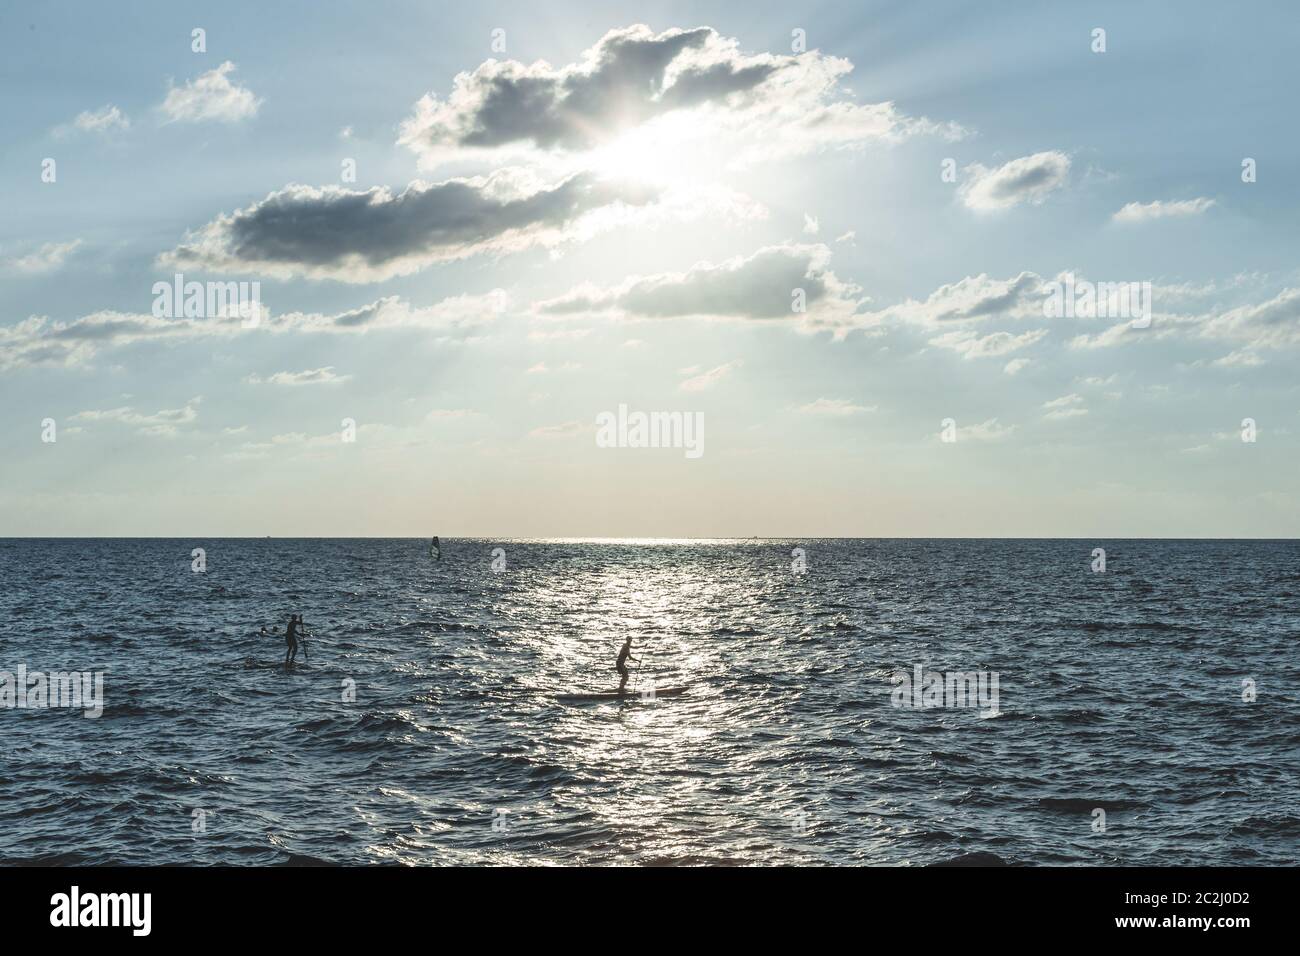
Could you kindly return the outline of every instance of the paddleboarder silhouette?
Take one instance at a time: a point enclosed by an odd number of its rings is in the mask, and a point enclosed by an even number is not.
[[[619,695],[624,693],[626,684],[629,678],[629,672],[625,663],[629,660],[639,663],[639,659],[631,657],[632,638],[629,636],[626,640],[618,655],[616,665],[616,669],[621,676],[619,687]]]

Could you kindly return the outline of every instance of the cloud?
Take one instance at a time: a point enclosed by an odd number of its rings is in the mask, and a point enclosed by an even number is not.
[[[54,132],[61,137],[76,132],[99,134],[106,134],[119,130],[130,129],[130,120],[116,105],[107,104],[100,109],[93,111],[84,111],[78,114],[70,124],[57,127]]]
[[[1255,353],[1245,350],[1238,350],[1208,363],[1213,367],[1242,368],[1256,367],[1265,364],[1265,360]]]
[[[1032,361],[1024,358],[1018,358],[1007,362],[1003,369],[1004,373],[1009,376],[1014,376]]]
[[[1144,204],[1133,202],[1128,203],[1112,216],[1114,221],[1125,223],[1139,223],[1163,218],[1188,217],[1202,214],[1215,205],[1215,200],[1202,197],[1194,199],[1164,202],[1159,200]]]
[[[675,116],[707,117],[709,132],[748,133],[754,141],[766,140],[766,151],[809,151],[828,146],[858,145],[871,140],[897,140],[924,131],[960,136],[960,128],[902,116],[891,103],[861,105],[848,101],[841,82],[853,68],[851,62],[812,50],[801,55],[741,54],[738,42],[707,27],[667,30],[658,34],[643,24],[609,31],[573,63],[557,68],[542,60],[532,64],[488,59],[472,71],[459,73],[446,100],[427,93],[402,125],[398,141],[416,152],[426,167],[468,158],[487,158],[493,152],[579,153],[593,149],[639,127]]]
[[[1083,406],[1083,397],[1076,393],[1072,393],[1046,402],[1041,406],[1048,410],[1043,417],[1049,420],[1058,420],[1087,415],[1089,410]]]
[[[1135,330],[1129,320],[1111,326],[1100,333],[1092,334],[1084,333],[1071,338],[1067,346],[1073,350],[1092,350],[1143,341],[1149,341],[1166,334],[1166,331],[1157,331],[1150,329]]]
[[[381,186],[358,192],[332,186],[317,188],[293,184],[233,214],[223,215],[185,238],[184,242],[159,260],[165,266],[290,277],[301,276],[365,283],[413,273],[435,263],[485,253],[505,254],[539,246],[551,246],[576,238],[585,215],[612,205],[639,205],[653,198],[646,190],[605,183],[588,174],[575,175],[555,185],[528,189],[516,176],[505,172],[485,178],[449,180],[431,185],[417,181],[396,195]]]
[[[1280,348],[1300,344],[1300,289],[1287,288],[1262,303],[1250,304],[1207,314],[1195,318],[1190,324],[1206,337],[1241,341],[1256,347]]]
[[[335,374],[333,365],[321,368],[296,372],[278,372],[264,379],[255,374],[249,376],[244,380],[249,384],[267,384],[293,387],[311,385],[329,385],[340,384],[349,380],[352,376]]]
[[[89,410],[74,414],[70,419],[75,421],[116,423],[136,427],[140,434],[164,437],[173,437],[178,433],[178,429],[193,424],[197,419],[197,407],[202,400],[200,396],[188,401],[183,408],[163,410],[150,414],[140,413],[128,406],[104,410]]]
[[[1064,185],[1072,163],[1068,155],[1059,151],[1046,151],[1013,160],[992,170],[977,163],[963,169],[965,179],[959,190],[960,197],[968,208],[978,211],[992,211],[1006,209],[1021,203],[1041,204],[1050,193]]]
[[[1225,366],[1257,364],[1249,356],[1250,350],[1291,348],[1300,345],[1300,289],[1286,288],[1265,301],[1215,309],[1195,314],[1154,313],[1151,328],[1134,330],[1129,322],[1118,323],[1095,335],[1078,335],[1069,342],[1071,349],[1096,349],[1178,336],[1185,338],[1240,343],[1243,347],[1235,356],[1226,356],[1217,363]],[[1161,299],[1161,287],[1153,290],[1153,299]]]
[[[799,407],[799,411],[806,414],[835,417],[845,417],[875,411],[877,406],[862,406],[845,399],[829,399],[824,397]]]
[[[10,259],[6,264],[9,271],[25,274],[38,274],[54,271],[62,267],[66,259],[82,245],[82,240],[75,239],[64,243],[47,243],[27,255]]]
[[[1018,427],[1014,425],[1001,425],[998,418],[991,418],[981,423],[957,428],[956,435],[958,439],[978,441],[996,441],[1008,438]]]
[[[804,222],[803,233],[811,235],[815,235],[819,232],[820,227],[818,218],[806,213],[804,215]]]
[[[232,83],[228,76],[236,70],[235,63],[226,60],[220,66],[189,81],[182,87],[171,87],[160,107],[168,122],[194,122],[213,121],[231,123],[255,116],[262,102],[248,89]]]
[[[560,424],[544,426],[532,429],[528,434],[530,438],[547,439],[557,439],[570,438],[592,430],[590,425],[575,421],[571,421]]]
[[[593,330],[589,328],[571,329],[532,330],[527,334],[531,341],[553,341],[557,340],[574,341],[586,338]]]
[[[930,327],[973,324],[995,317],[1027,318],[1044,316],[1043,279],[1031,272],[1024,272],[1007,280],[992,279],[984,273],[941,286],[922,301],[910,299],[872,314],[880,321],[896,321]]]
[[[579,371],[582,367],[581,363],[567,362],[555,368],[551,368],[543,361],[535,364],[526,370],[526,374],[545,374],[558,371],[562,372]]]
[[[33,316],[12,326],[0,326],[0,368],[50,366],[70,367],[87,365],[101,349],[151,342],[179,343],[256,334],[313,333],[356,334],[382,330],[411,329],[435,333],[442,337],[463,337],[490,324],[504,309],[509,297],[500,289],[487,294],[450,297],[428,307],[416,308],[396,296],[385,297],[358,308],[334,314],[296,312],[267,317],[256,329],[247,329],[238,315],[197,319],[159,318],[152,315],[102,311],[68,322],[53,321],[45,316]]]
[[[1048,329],[1039,329],[1027,331],[1018,336],[1008,332],[996,332],[982,336],[972,330],[963,329],[952,331],[929,340],[931,344],[958,352],[966,359],[985,357],[999,357],[1029,346],[1038,341],[1047,335]]]
[[[830,251],[826,246],[784,244],[764,248],[747,257],[736,257],[717,264],[702,262],[683,272],[633,277],[614,287],[581,286],[560,297],[538,304],[539,314],[553,316],[604,314],[613,317],[647,319],[686,317],[741,320],[789,320],[811,329],[853,327],[861,288],[841,280],[829,269]],[[806,312],[793,312],[794,290],[802,288]]]
[[[743,360],[734,360],[687,379],[679,384],[679,389],[683,391],[701,391],[709,389],[743,365]]]

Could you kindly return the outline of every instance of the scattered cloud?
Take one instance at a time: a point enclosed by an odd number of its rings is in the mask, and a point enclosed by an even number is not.
[[[816,235],[820,230],[819,220],[809,214],[805,213],[804,220],[803,233],[811,235]]]
[[[48,316],[33,316],[12,326],[0,326],[0,368],[46,366],[80,367],[89,363],[100,350],[146,342],[182,342],[252,334],[237,315],[198,319],[160,318],[147,314],[100,311],[69,322],[52,321]],[[490,324],[508,298],[501,289],[487,294],[450,297],[429,307],[417,308],[396,296],[385,297],[356,309],[333,314],[295,312],[266,317],[255,333],[313,333],[358,334],[380,330],[411,329],[434,333],[445,339],[461,338]]]
[[[1155,201],[1148,203],[1129,202],[1112,216],[1114,221],[1124,223],[1138,223],[1165,218],[1180,218],[1201,215],[1215,205],[1215,200],[1201,197],[1195,199],[1174,201]]]
[[[1017,426],[1000,424],[998,418],[991,418],[981,423],[957,428],[956,435],[959,440],[988,441],[997,441],[1007,438],[1016,430]]]
[[[1117,380],[1117,375],[1114,373],[1106,377],[1096,376],[1086,376],[1076,380],[1081,384],[1093,387],[1103,387],[1115,384]]]
[[[26,255],[10,259],[6,263],[7,271],[25,274],[40,274],[54,271],[62,267],[67,258],[82,245],[82,240],[76,239],[61,243],[45,243],[36,250]]]
[[[416,181],[396,195],[383,186],[360,191],[331,186],[319,188],[294,184],[188,234],[182,244],[159,259],[162,266],[226,272],[259,273],[285,278],[302,276],[365,284],[415,272],[432,264],[486,253],[505,254],[539,246],[553,246],[579,237],[581,221],[587,214],[615,204],[637,206],[652,199],[645,189],[611,185],[583,173],[553,185],[531,188],[508,170],[485,178],[448,180],[434,185]]]
[[[532,329],[528,334],[528,338],[533,341],[553,341],[557,340],[568,341],[575,341],[588,337],[593,330],[589,328],[579,328],[575,329],[556,329],[546,330]]]
[[[1300,344],[1300,289],[1288,288],[1262,303],[1249,304],[1200,316],[1187,325],[1206,337],[1242,341],[1252,346],[1278,348]]]
[[[541,361],[528,368],[526,374],[545,374],[555,372],[569,372],[581,370],[582,366],[581,363],[571,362],[567,362],[555,367],[548,366],[546,362]]]
[[[127,406],[104,410],[90,410],[77,413],[71,416],[71,420],[96,423],[112,423],[135,427],[140,434],[161,437],[174,437],[179,429],[193,424],[198,418],[197,407],[202,400],[201,396],[190,399],[183,408],[162,410],[150,414],[137,412],[134,408]]]
[[[1238,350],[1208,363],[1213,367],[1234,368],[1244,368],[1255,367],[1265,364],[1265,360],[1257,354],[1246,350]]]
[[[105,134],[130,129],[130,119],[115,105],[107,104],[98,110],[81,112],[68,124],[59,126],[55,130],[56,135],[63,137],[75,133]]]
[[[586,432],[592,431],[591,425],[575,421],[571,421],[560,424],[543,426],[532,429],[528,434],[530,438],[547,439],[556,439],[571,438]]]
[[[1032,362],[1025,358],[1018,358],[1007,362],[1003,369],[1004,373],[1009,376],[1014,376]]]
[[[1043,280],[1033,272],[1024,272],[1007,280],[993,279],[983,273],[940,286],[922,302],[911,298],[873,314],[880,322],[895,321],[935,328],[939,327],[978,323],[995,317],[1043,319],[1044,315]]]
[[[1088,415],[1088,410],[1084,405],[1084,399],[1078,393],[1072,393],[1043,403],[1042,407],[1047,410],[1043,417],[1049,420],[1059,420]]]
[[[742,54],[737,40],[721,36],[712,28],[672,29],[657,34],[644,24],[609,31],[575,62],[558,68],[540,60],[528,66],[515,60],[488,59],[471,71],[458,74],[446,100],[431,93],[421,98],[401,128],[399,142],[416,152],[425,166],[505,152],[576,153],[590,151],[646,126],[685,116],[688,120],[673,127],[726,136],[744,136],[764,154],[861,145],[872,140],[893,141],[926,132],[955,137],[965,132],[953,123],[946,126],[901,115],[892,103],[856,104],[841,84],[854,67],[849,61],[811,50],[800,55]]]
[[[681,391],[701,391],[709,389],[743,365],[743,361],[738,359],[723,364],[687,379],[678,384]],[[687,374],[696,370],[692,369]]]
[[[237,69],[233,62],[225,61],[218,67],[201,75],[182,86],[170,88],[160,108],[168,122],[200,122],[209,121],[233,123],[255,116],[262,102],[248,89],[231,82],[229,75]]]
[[[985,357],[1000,357],[1031,345],[1046,336],[1048,330],[1042,329],[1031,330],[1018,335],[1007,332],[995,332],[983,336],[972,330],[958,329],[929,340],[930,344],[958,352],[965,359]]]
[[[747,320],[788,320],[810,328],[851,328],[859,303],[860,288],[839,279],[829,268],[830,250],[824,245],[783,245],[767,247],[747,257],[737,257],[718,264],[702,262],[686,271],[631,278],[614,287],[581,286],[560,297],[538,304],[539,313],[555,317],[602,314],[614,317],[648,319],[686,317]],[[802,290],[806,313],[797,313],[793,309],[796,289]]]
[[[875,411],[878,406],[865,406],[856,404],[846,399],[831,399],[823,397],[799,407],[800,412],[813,415],[835,417],[845,417]]]
[[[1065,185],[1072,161],[1068,155],[1059,151],[1045,151],[1016,159],[993,169],[975,163],[963,170],[964,180],[958,191],[962,201],[970,209],[983,212],[1001,210],[1023,203],[1041,204],[1051,192]]]
[[[244,380],[249,384],[267,384],[294,387],[312,385],[336,385],[350,380],[351,376],[335,374],[333,365],[321,368],[296,372],[278,372],[268,377],[264,378],[255,374],[249,376]]]

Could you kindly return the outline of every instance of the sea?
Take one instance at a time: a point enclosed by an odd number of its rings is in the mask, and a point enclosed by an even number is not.
[[[171,865],[1038,865],[1296,865],[1300,846],[1300,542],[1257,540],[977,540],[971,539],[529,540],[441,538],[436,553],[427,539],[0,539],[0,864]],[[628,637],[634,661],[624,697],[572,699],[619,689],[615,658]],[[289,615],[302,614],[308,635],[293,667],[284,666]],[[58,674],[87,678],[79,701]]]

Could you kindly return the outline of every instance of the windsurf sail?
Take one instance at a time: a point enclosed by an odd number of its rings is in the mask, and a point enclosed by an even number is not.
[[[440,558],[441,555],[440,550],[439,536],[434,536],[430,546],[430,556],[436,560]]]

